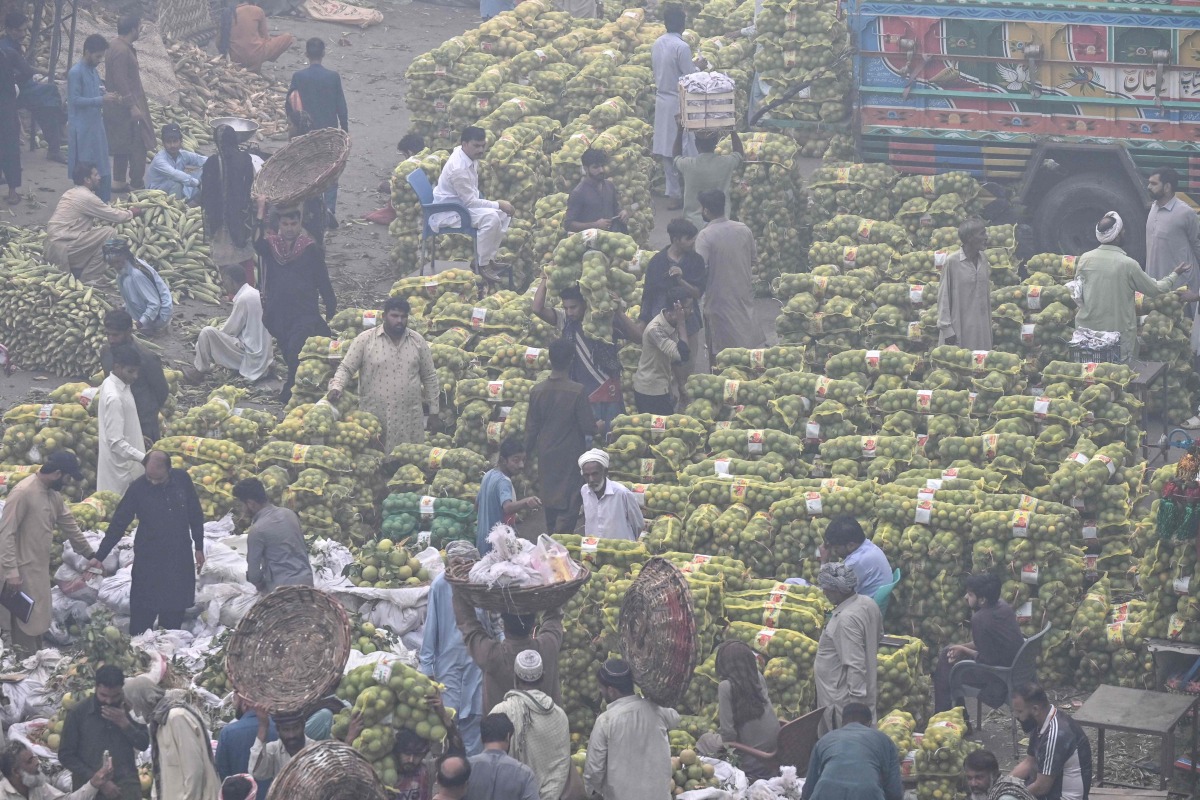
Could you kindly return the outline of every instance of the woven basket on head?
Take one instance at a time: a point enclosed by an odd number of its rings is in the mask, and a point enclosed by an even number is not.
[[[299,712],[326,695],[340,680],[350,651],[350,627],[346,610],[332,596],[307,586],[288,586],[277,589],[256,603],[237,625],[226,646],[226,673],[240,696],[273,714]]]
[[[446,569],[446,579],[456,591],[463,594],[476,608],[503,613],[530,614],[561,607],[573,597],[590,577],[590,571],[583,565],[577,577],[570,581],[534,587],[498,587],[490,588],[484,585],[469,582],[469,573],[474,561],[456,560]]]
[[[267,795],[267,800],[386,800],[385,790],[370,763],[353,747],[334,740],[326,740],[309,745],[296,754],[274,779]]]
[[[253,181],[252,194],[265,197],[272,205],[293,205],[305,199],[322,193],[336,182],[345,167],[350,150],[350,137],[345,131],[335,128],[323,128],[295,138],[267,160]]]
[[[697,633],[690,590],[682,573],[666,559],[656,557],[648,561],[630,587],[623,600],[618,621],[619,642],[622,655],[630,665],[635,683],[641,688],[643,695],[661,705],[671,707],[677,705],[687,690],[698,659]]]

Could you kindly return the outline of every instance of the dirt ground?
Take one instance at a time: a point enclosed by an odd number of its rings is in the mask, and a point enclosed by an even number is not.
[[[364,222],[362,216],[386,203],[386,196],[375,190],[397,165],[396,143],[408,128],[409,114],[404,101],[404,73],[413,58],[479,23],[477,10],[427,4],[378,0],[376,5],[384,14],[384,22],[363,31],[296,17],[270,18],[273,32],[290,31],[298,41],[277,62],[264,65],[264,74],[287,85],[293,72],[307,65],[302,42],[315,35],[327,40],[326,66],[340,72],[347,96],[353,149],[340,182],[337,214],[342,226],[327,237],[327,258],[340,307],[377,307],[395,280],[414,271],[390,263],[391,238],[385,226]],[[70,186],[65,167],[44,160],[44,151],[24,152],[26,201],[16,207],[0,207],[0,220],[28,226],[44,226],[60,194]],[[214,318],[223,317],[229,309],[196,302],[183,302],[178,308],[170,331],[154,340],[167,364],[176,367],[190,362],[197,330]],[[0,409],[31,395],[52,389],[69,378],[21,370],[0,383]],[[758,320],[773,342],[779,304],[772,299],[758,300]],[[661,198],[656,198],[657,225],[650,246],[666,246],[665,227],[672,215]],[[279,381],[258,384],[251,394],[269,409]],[[284,142],[267,140],[261,144],[267,152],[281,147]],[[114,286],[108,285],[105,291],[119,303]]]

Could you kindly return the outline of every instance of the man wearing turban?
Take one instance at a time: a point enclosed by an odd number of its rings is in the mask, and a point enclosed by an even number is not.
[[[644,526],[644,519],[637,496],[622,484],[608,479],[609,455],[602,450],[593,448],[578,458],[579,467],[585,483],[581,490],[583,511],[585,519],[584,536],[637,541]]]
[[[874,713],[877,694],[876,666],[878,645],[882,634],[882,617],[879,607],[871,597],[857,594],[857,577],[852,568],[843,563],[826,563],[819,568],[818,585],[835,608],[820,637],[814,668],[818,706],[827,709],[820,728],[822,734],[840,726],[841,709],[850,703],[863,703]]]

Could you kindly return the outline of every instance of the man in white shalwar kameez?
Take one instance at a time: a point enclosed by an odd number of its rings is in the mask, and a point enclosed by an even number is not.
[[[678,134],[680,107],[678,88],[680,77],[697,71],[690,47],[682,36],[687,21],[682,7],[670,5],[663,10],[664,21],[667,31],[654,42],[651,52],[651,64],[656,87],[654,129],[652,153],[662,161],[666,182],[665,192],[671,202],[668,208],[675,209],[682,208],[682,182],[678,171],[674,165],[674,144]],[[688,134],[684,137],[683,156],[697,155],[693,136]]]
[[[144,473],[142,462],[145,457],[145,445],[136,406],[130,386],[137,379],[141,361],[141,355],[131,346],[118,346],[113,348],[113,366],[110,374],[104,381],[97,396],[98,410],[99,445],[97,471],[97,491],[113,491],[122,496],[130,484]]]
[[[262,321],[262,305],[260,291],[246,283],[245,270],[239,265],[222,267],[222,285],[233,298],[233,307],[228,318],[220,327],[206,326],[199,333],[196,346],[195,372],[189,372],[187,379],[194,381],[217,366],[238,371],[240,375],[250,381],[257,381],[267,373],[272,361],[273,347],[271,338]]]
[[[497,281],[500,276],[493,265],[515,210],[511,204],[504,200],[493,201],[482,198],[479,188],[478,161],[486,151],[486,132],[479,127],[469,126],[462,131],[459,147],[455,148],[442,170],[433,194],[433,203],[458,202],[470,212],[472,226],[477,230],[476,247],[479,272],[490,280]],[[432,215],[428,222],[435,232],[443,227],[454,228],[461,224],[457,212],[440,212]]]

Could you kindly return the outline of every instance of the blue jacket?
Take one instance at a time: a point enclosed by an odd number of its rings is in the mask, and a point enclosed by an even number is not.
[[[440,574],[432,581],[428,598],[428,607],[418,665],[420,672],[445,685],[442,697],[445,706],[456,709],[458,718],[479,717],[483,712],[482,686],[483,680],[482,673],[469,654],[457,625],[453,604],[452,586],[445,580],[444,574]]]
[[[197,196],[199,187],[199,173],[190,173],[186,171],[188,167],[195,168],[203,167],[207,157],[185,150],[181,150],[177,159],[172,159],[165,149],[161,149],[154,157],[146,172],[145,183],[148,189],[161,190],[181,199],[190,200]]]
[[[173,303],[169,286],[154,269],[138,258],[138,264],[127,263],[118,273],[117,278],[118,287],[126,308],[133,320],[148,328],[160,328],[170,321],[173,311]]]
[[[232,775],[248,773],[250,750],[257,736],[258,720],[256,712],[250,709],[239,719],[227,725],[220,731],[215,755],[215,763],[218,775],[223,780]],[[257,781],[258,787],[257,800],[265,800],[270,785],[268,781]],[[274,721],[269,721],[268,742],[276,740],[277,736]]]

